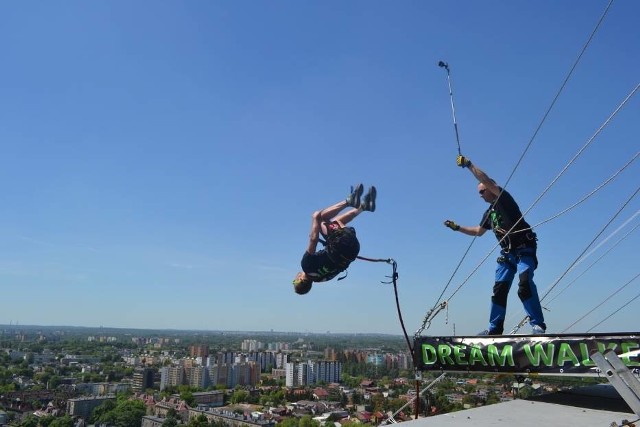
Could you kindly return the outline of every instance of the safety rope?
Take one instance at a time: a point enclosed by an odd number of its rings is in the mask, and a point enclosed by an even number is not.
[[[547,306],[554,300],[558,297],[573,284],[583,276],[597,263],[601,260],[613,250],[633,232],[640,227],[640,224],[637,224],[621,238],[616,242],[599,257],[592,263],[581,273],[575,278],[570,282],[554,296],[547,301]],[[626,222],[613,233],[614,234],[627,224],[629,221],[639,214],[640,214],[640,209],[632,217],[631,219]],[[582,258],[583,261],[589,254]],[[606,242],[609,237],[604,241]]]
[[[384,262],[392,265],[392,276],[385,276],[392,280],[387,282],[382,281],[381,283],[388,284],[393,284],[397,311],[399,319],[407,345],[411,355],[413,356],[413,348],[410,341],[405,327],[404,322],[401,311],[399,300],[397,285],[398,274],[397,269],[397,263],[394,259],[390,258],[386,259],[382,259],[370,258],[361,256],[357,256],[357,259],[370,262]]]
[[[544,294],[541,299],[541,301],[545,299],[562,278],[571,270],[593,244],[602,234],[624,209],[638,193],[640,190],[639,186],[633,193],[633,194],[629,196],[625,202],[612,217],[603,227],[596,235],[580,254],[571,264],[565,271]]]
[[[640,82],[632,90],[587,141],[570,160],[534,201],[528,209],[523,214],[510,230],[506,233],[505,237],[509,235],[512,231],[523,218],[527,214],[531,211],[550,189],[564,174],[567,170],[592,143],[595,139],[636,93],[640,87]]]
[[[639,294],[635,296],[635,297],[628,301],[609,315],[606,317],[601,321],[586,331],[587,333],[592,331],[594,329],[617,313],[619,312],[628,305],[640,297],[640,292]]]
[[[512,171],[502,188],[506,188],[532,144],[554,106],[568,82],[581,59],[587,49],[608,12],[614,0],[610,0],[603,13],[591,33],[564,80],[551,103],[541,120]]]
[[[625,202],[607,223],[602,228],[574,261],[570,265],[565,271],[552,285],[540,299],[541,303],[557,285],[574,267],[587,251],[617,217],[622,211],[638,193],[640,190],[639,186],[635,191]],[[526,322],[526,317],[511,330],[510,334],[515,334]]]
[[[587,272],[591,268],[619,244],[629,235],[638,228],[640,224],[638,224],[620,239],[610,248],[588,267],[579,275],[570,282],[552,298],[548,300],[546,305],[542,306],[543,310],[551,311],[547,308],[550,303],[564,292],[568,288]],[[588,253],[581,257],[580,260],[572,267],[574,268],[588,257],[622,229],[636,217],[640,214],[640,210],[639,210],[634,214]],[[515,332],[527,323],[529,319],[526,315],[513,329]],[[509,316],[509,321],[513,317]]]
[[[440,301],[448,288],[471,248],[477,237],[474,236],[462,257],[458,263],[441,293],[436,301],[434,305],[426,314],[424,318],[421,326],[416,331],[414,335],[414,341],[423,332],[425,328],[428,329],[434,317],[442,310],[447,307],[447,302],[446,300],[441,303]]]
[[[514,231],[510,234],[516,234],[522,232],[531,230],[537,228],[542,225],[556,219],[561,216],[570,211],[590,198],[608,184],[612,181],[623,171],[628,167],[637,159],[640,154],[638,151],[625,165],[587,194],[579,200],[573,204],[547,219],[540,222],[534,225],[529,229],[525,229]]]
[[[561,333],[567,332],[570,328],[574,326],[604,304],[630,284],[640,276],[640,272],[638,274],[615,291],[612,293],[603,301],[577,320],[565,328]]]

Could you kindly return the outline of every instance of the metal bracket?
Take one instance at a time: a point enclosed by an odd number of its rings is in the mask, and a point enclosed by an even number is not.
[[[621,396],[638,417],[640,417],[640,380],[627,368],[614,351],[609,350],[604,355],[599,352],[592,354],[591,358],[601,371],[615,388]]]

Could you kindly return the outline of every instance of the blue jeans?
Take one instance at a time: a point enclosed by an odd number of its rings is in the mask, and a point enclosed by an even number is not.
[[[544,318],[536,286],[533,280],[534,272],[537,266],[536,248],[523,248],[512,250],[508,253],[502,252],[498,260],[495,273],[495,283],[491,300],[491,307],[489,323],[489,330],[491,334],[503,334],[508,294],[514,279],[518,274],[518,295],[530,320],[532,326],[536,325],[546,329]]]

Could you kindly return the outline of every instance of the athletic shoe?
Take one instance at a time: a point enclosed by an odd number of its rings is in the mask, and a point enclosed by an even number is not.
[[[479,333],[478,335],[503,335],[493,331],[488,330],[490,329],[485,329],[485,330]]]
[[[375,186],[371,186],[368,192],[364,197],[362,204],[359,206],[361,207],[363,211],[367,211],[374,212],[376,208],[376,204],[375,203],[376,199],[377,191]]]
[[[360,206],[360,199],[363,192],[364,188],[362,183],[355,185],[355,188],[351,186],[351,192],[347,199],[346,200],[349,206],[357,208]]]
[[[532,330],[532,335],[542,335],[546,333],[546,330],[541,327],[542,326],[537,325],[533,325]]]

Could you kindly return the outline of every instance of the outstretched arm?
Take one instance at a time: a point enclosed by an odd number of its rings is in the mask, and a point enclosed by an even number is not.
[[[483,184],[488,190],[496,195],[500,194],[500,189],[496,182],[487,175],[484,171],[479,168],[468,159],[460,155],[457,159],[457,164],[464,168],[468,168],[469,170],[479,182]]]
[[[467,235],[472,236],[482,236],[486,231],[486,229],[478,225],[476,226],[462,226],[457,230],[460,232]]]
[[[319,234],[321,230],[321,225],[322,217],[320,211],[315,211],[312,216],[312,221],[311,230],[309,236],[309,242],[307,247],[306,252],[313,255],[316,251],[317,245],[319,241]]]
[[[478,225],[476,226],[461,226],[450,220],[445,220],[444,225],[454,231],[458,231],[464,234],[471,236],[482,236],[486,231],[486,229]]]

